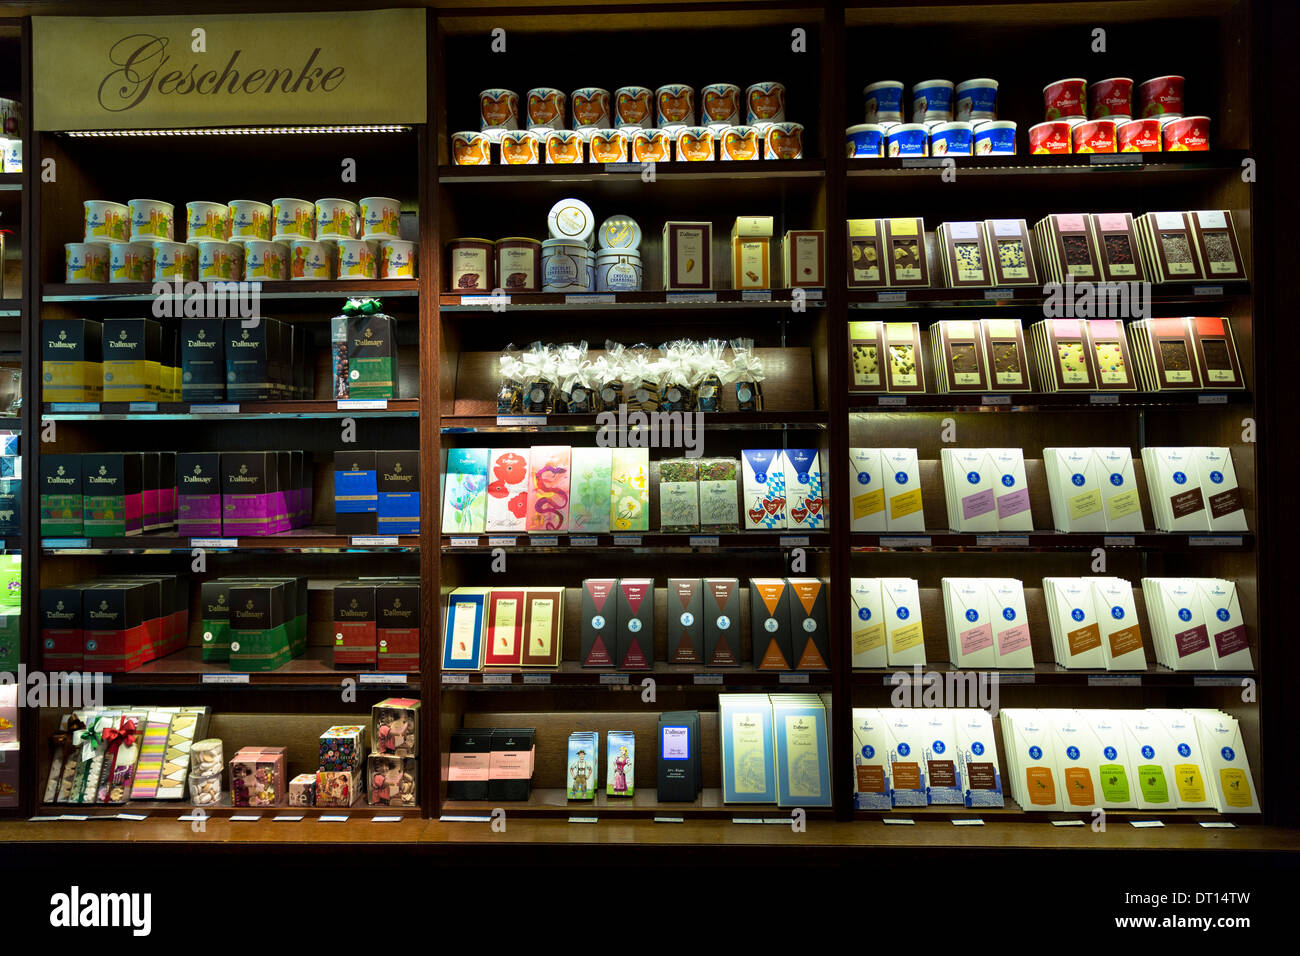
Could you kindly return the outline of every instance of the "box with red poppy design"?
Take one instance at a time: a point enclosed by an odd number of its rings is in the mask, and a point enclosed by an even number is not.
[[[486,532],[524,532],[526,528],[526,517],[528,504],[529,464],[527,449],[495,449],[490,452],[487,476]]]

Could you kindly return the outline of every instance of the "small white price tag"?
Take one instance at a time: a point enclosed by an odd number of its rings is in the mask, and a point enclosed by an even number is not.
[[[340,823],[347,822],[350,817],[347,815],[323,815],[318,818],[319,822],[326,823]]]
[[[153,413],[158,411],[158,402],[130,402],[128,405],[128,412]]]
[[[372,673],[358,673],[359,683],[363,684],[394,685],[392,684],[403,685],[408,682],[408,675],[403,673],[370,672]]]
[[[981,404],[985,406],[999,406],[1010,405],[1010,395],[983,395],[981,398]]]
[[[976,535],[976,547],[1028,547],[1030,542],[1029,536],[1001,535]]]
[[[149,818],[147,814],[119,813],[116,815],[117,819],[131,821],[143,821]]]
[[[1203,828],[1212,829],[1221,829],[1236,828],[1237,824],[1227,821],[1202,821],[1198,824]]]
[[[598,539],[593,536],[570,536],[569,541],[570,546],[575,547],[595,547],[598,543]]]
[[[1150,828],[1164,828],[1164,822],[1157,820],[1147,820],[1145,821],[1130,821],[1132,827],[1141,829]]]
[[[880,395],[877,398],[877,406],[907,406],[907,395]]]
[[[1089,397],[1090,404],[1097,405],[1113,405],[1118,404],[1119,398],[1118,394],[1090,394]]]
[[[653,822],[658,823],[684,823],[685,821],[683,817],[665,817],[657,816],[653,818]]]
[[[692,535],[689,539],[689,543],[691,547],[718,547],[720,538],[716,536]]]
[[[399,545],[399,539],[395,536],[353,536],[350,544],[354,547],[394,547]]]
[[[475,547],[479,545],[479,540],[476,536],[466,537],[458,537],[450,537],[450,546],[454,548],[457,547]]]
[[[623,685],[628,683],[628,675],[625,673],[601,673],[599,682],[603,685]]]
[[[565,305],[598,304],[615,304],[616,298],[614,294],[565,294]]]
[[[810,541],[809,536],[782,535],[779,540],[780,547],[805,547],[809,545]]]
[[[229,817],[229,822],[256,822],[262,819],[262,815],[233,815]]]
[[[189,541],[192,549],[229,549],[238,547],[238,538],[193,538]]]
[[[1188,535],[1188,546],[1199,547],[1240,547],[1243,542],[1242,536],[1228,536]]]
[[[273,818],[273,822],[299,822],[304,819],[304,815],[279,815]]]
[[[245,673],[240,674],[228,673],[206,673],[202,675],[201,682],[205,684],[249,684],[249,674]]]
[[[508,685],[513,683],[513,675],[508,673],[497,674],[495,673],[484,673],[482,679],[482,683],[486,685]]]
[[[240,404],[190,404],[189,409],[190,413],[196,415],[202,415],[206,414],[213,415],[236,414],[240,412]]]
[[[1214,394],[1202,394],[1198,395],[1198,404],[1203,405],[1214,405],[1227,404],[1227,394],[1216,393]]]
[[[1059,827],[1080,827],[1084,826],[1083,820],[1073,819],[1071,820],[1056,820],[1050,821],[1052,826]]]
[[[723,682],[723,674],[696,674],[692,676],[694,685],[721,685]]]
[[[792,673],[784,672],[779,675],[779,683],[786,684],[805,684],[809,683],[809,673]]]
[[[613,544],[616,546],[621,546],[640,547],[642,543],[642,535],[613,535]]]
[[[1197,676],[1193,678],[1193,685],[1196,687],[1240,687],[1245,677],[1213,676]]]
[[[1089,156],[1090,165],[1139,165],[1143,162],[1140,153],[1118,153],[1108,154],[1096,153]]]
[[[360,400],[346,399],[348,400],[337,400],[337,409],[340,411],[363,410],[387,410],[388,404],[387,400]]]
[[[984,821],[979,818],[956,818],[951,821],[954,826],[984,826]]]
[[[495,304],[505,305],[509,305],[511,301],[511,297],[507,295],[494,296],[492,295],[468,295],[460,297],[460,306],[491,306]]]
[[[469,674],[448,674],[444,673],[442,676],[442,683],[445,685],[469,684]]]
[[[60,821],[79,822],[85,822],[90,818],[86,815],[66,814],[62,814],[57,817]]]
[[[490,822],[492,817],[481,815],[442,815],[439,819],[440,822]]]
[[[516,537],[510,536],[488,536],[488,543],[489,547],[515,547],[517,541]]]
[[[997,682],[1003,684],[1035,684],[1035,674],[1027,672],[997,672]]]
[[[667,292],[665,300],[668,303],[717,303],[717,292],[699,292]]]
[[[905,302],[907,298],[907,291],[882,291],[877,293],[877,302]]]
[[[559,543],[558,536],[530,535],[528,539],[529,546],[536,547],[558,547]]]
[[[1135,536],[1103,536],[1103,545],[1106,547],[1133,547],[1135,544]]]
[[[570,824],[594,824],[598,822],[598,817],[580,817],[572,816],[567,819]]]
[[[762,818],[738,818],[740,817],[732,819],[733,824],[746,824],[751,825],[756,824],[760,825],[764,822]]]
[[[928,536],[914,536],[912,537],[882,537],[878,540],[881,548],[902,548],[931,547],[932,538]]]
[[[770,290],[756,290],[752,291],[742,291],[742,301],[757,301],[768,302],[772,301],[772,294]]]
[[[886,816],[882,818],[884,824],[889,825],[904,825],[909,826],[914,825],[914,820],[910,818],[899,818]]]
[[[544,415],[500,415],[496,417],[496,424],[499,426],[545,426],[548,418]]]
[[[548,685],[552,683],[552,675],[548,673],[526,673],[522,675],[524,684],[541,685]]]
[[[1141,677],[1136,675],[1088,675],[1088,686],[1141,686],[1142,682]]]
[[[999,300],[1010,299],[1014,297],[1014,290],[1007,288],[996,288],[983,290],[983,298],[986,300]]]
[[[1223,286],[1219,285],[1208,285],[1206,286],[1195,286],[1193,291],[1195,296],[1206,296],[1215,297],[1223,295]]]
[[[371,823],[394,823],[401,822],[404,818],[401,816],[375,816],[371,818]]]

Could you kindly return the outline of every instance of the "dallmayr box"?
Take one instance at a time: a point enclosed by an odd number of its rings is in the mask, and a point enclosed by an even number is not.
[[[187,452],[176,455],[177,533],[182,536],[208,536],[219,537],[222,533],[222,518],[220,452]]]
[[[617,605],[615,593],[618,583],[617,579],[585,579],[582,587],[581,620],[581,649],[580,664],[585,667],[614,667],[616,649]]]
[[[43,319],[40,324],[42,339],[42,402],[99,402],[103,397],[102,340],[102,327],[99,322],[87,319]]]
[[[703,635],[703,599],[701,578],[669,578],[667,584],[667,616],[668,634],[667,659],[669,663],[686,664],[700,664],[705,663]]]
[[[231,635],[230,666],[233,671],[249,672],[275,670],[293,657],[290,634],[292,614],[287,610],[292,600],[287,594],[294,589],[293,582],[243,582],[231,589]]]
[[[84,646],[82,611],[82,585],[74,584],[69,586],[41,588],[40,596],[42,664],[47,671],[79,671],[83,670]]]
[[[79,536],[84,534],[83,511],[82,457],[78,454],[44,454],[39,457],[40,534],[44,537]]]
[[[137,452],[121,453],[93,453],[82,455],[84,534],[94,537],[118,537],[140,535],[143,530],[143,497],[142,454]]]
[[[246,401],[271,399],[270,342],[277,336],[271,320],[263,319],[251,328],[245,328],[243,319],[224,319],[224,328],[225,398],[230,401]]]
[[[377,533],[378,507],[377,453],[373,451],[355,450],[335,451],[334,462],[334,506],[336,530],[341,534],[364,535]]]
[[[163,349],[162,325],[155,320],[139,318],[112,318],[103,322],[103,400],[111,402],[150,401],[166,401],[171,391],[162,387]]]
[[[333,590],[334,652],[333,660],[336,667],[371,668],[376,666],[377,651],[376,590],[372,583],[353,581],[336,585]]]
[[[615,666],[621,669],[648,669],[654,666],[654,580],[647,578],[620,578],[616,587],[617,629]]]
[[[147,638],[146,605],[149,589],[139,584],[123,583],[96,583],[85,588],[82,593],[83,667],[87,671],[123,672],[136,669],[144,663]]]
[[[420,668],[420,593],[418,581],[404,581],[396,580],[376,585],[375,592],[377,655],[376,666],[381,672],[418,672]]]
[[[223,319],[182,319],[180,333],[181,371],[181,400],[187,402],[220,402],[226,397],[226,369]]]
[[[739,578],[706,578],[702,580],[703,588],[702,606],[703,630],[703,663],[710,667],[739,665],[742,657],[740,622]]]
[[[282,519],[282,514],[276,513],[276,494],[279,476],[275,452],[222,452],[221,457],[222,489],[222,529],[224,535],[251,536],[272,534]]]
[[[387,315],[374,314],[348,317],[349,398],[354,399],[389,399],[397,397],[397,350],[395,336],[395,321]]]
[[[414,450],[404,451],[376,451],[377,515],[378,532],[383,535],[418,534],[420,530],[419,452]]]

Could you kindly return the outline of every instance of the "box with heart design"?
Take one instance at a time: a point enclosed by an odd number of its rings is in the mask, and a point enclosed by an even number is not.
[[[784,468],[784,456],[781,449],[755,449],[742,451],[743,467],[742,489],[745,515],[745,529],[750,530],[780,530],[786,528],[786,490]]]
[[[819,455],[817,449],[786,449],[784,453],[783,469],[788,502],[786,527],[792,529],[821,529],[825,527],[826,515]]]

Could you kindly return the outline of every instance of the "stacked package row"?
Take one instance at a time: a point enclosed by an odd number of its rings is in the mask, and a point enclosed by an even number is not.
[[[536,728],[467,728],[450,731],[446,798],[450,801],[472,801],[491,800],[527,801],[531,794],[531,784],[536,762]]]

